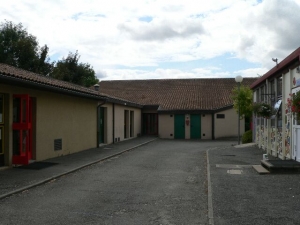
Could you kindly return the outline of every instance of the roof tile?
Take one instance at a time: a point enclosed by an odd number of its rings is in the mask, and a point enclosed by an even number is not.
[[[226,107],[232,105],[233,103],[231,96],[232,89],[237,85],[234,78],[211,78],[207,79],[171,79],[137,80],[121,80],[103,81],[99,82],[101,93],[132,101],[144,105],[160,105],[160,110],[214,110]],[[249,86],[258,78],[244,78],[242,84],[248,86]]]

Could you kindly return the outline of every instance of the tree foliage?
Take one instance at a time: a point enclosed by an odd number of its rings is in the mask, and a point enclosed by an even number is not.
[[[234,102],[234,108],[238,113],[239,105],[240,107],[240,113],[241,117],[251,117],[253,109],[252,108],[253,97],[253,93],[251,89],[249,87],[242,85],[241,85],[239,91],[238,87],[235,87],[232,92],[232,96],[231,96]]]
[[[6,22],[0,24],[0,62],[20,68],[27,70],[45,75],[49,74],[52,70],[53,66],[53,63],[50,63],[50,60],[48,56],[49,48],[45,45],[40,47],[36,38],[36,37],[28,33],[21,23],[15,24],[9,21],[4,21]]]
[[[47,45],[40,47],[36,37],[28,33],[21,23],[15,24],[9,21],[0,24],[0,63],[4,63],[10,65],[43,75],[70,82],[84,86],[89,87],[99,82],[91,65],[87,63],[79,63],[80,56],[77,51],[74,54],[70,52],[67,57],[57,61],[58,62],[50,62],[49,53],[49,49]]]
[[[86,63],[79,63],[79,61],[80,55],[79,57],[78,52],[77,50],[74,54],[70,52],[69,53],[67,57],[62,59],[57,62],[55,67],[53,71],[50,75],[51,77],[62,80],[70,82],[84,86],[89,87],[99,82],[99,81],[95,75],[95,72],[90,64]]]

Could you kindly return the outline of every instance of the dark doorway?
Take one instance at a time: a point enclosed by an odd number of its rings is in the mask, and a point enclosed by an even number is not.
[[[191,114],[190,119],[191,117],[190,137],[192,139],[200,139],[201,137],[201,117],[202,116],[198,115]]]
[[[142,127],[143,125],[143,134],[146,135],[157,135],[158,133],[158,114],[154,113],[144,113],[143,116]]]
[[[104,143],[104,109],[105,109],[104,107],[100,107],[99,109],[98,107],[98,146],[103,143]]]

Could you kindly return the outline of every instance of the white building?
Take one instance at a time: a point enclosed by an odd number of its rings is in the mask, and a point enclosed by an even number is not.
[[[254,139],[260,148],[266,150],[268,154],[284,159],[292,159],[300,161],[300,123],[295,120],[290,108],[287,103],[288,98],[291,98],[290,94],[295,93],[300,90],[300,48],[298,48],[283,60],[278,63],[276,59],[272,59],[277,65],[269,71],[263,76],[253,83],[251,86],[254,92],[254,102],[264,102],[269,104],[275,108],[273,115],[269,118],[254,117]]]

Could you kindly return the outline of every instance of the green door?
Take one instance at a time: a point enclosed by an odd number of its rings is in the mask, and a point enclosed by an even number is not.
[[[98,147],[99,145],[99,144],[104,143],[104,107],[99,107],[101,108],[98,108]]]
[[[200,139],[201,137],[201,115],[193,115],[193,113],[190,117],[191,119],[190,134],[190,138],[193,139]]]
[[[174,126],[174,138],[177,139],[185,139],[185,115],[177,114],[179,115],[175,115]]]

